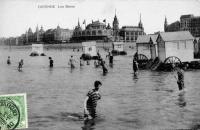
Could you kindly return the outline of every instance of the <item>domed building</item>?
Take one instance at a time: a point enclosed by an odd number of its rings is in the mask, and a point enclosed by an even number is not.
[[[107,41],[112,39],[112,34],[113,32],[109,24],[108,25],[107,27],[106,24],[103,23],[98,20],[96,21],[95,21],[91,23],[86,26],[85,30],[82,30],[81,26],[80,28],[80,24],[78,20],[78,24],[75,28],[73,34],[72,41],[74,42],[78,42],[94,40],[97,41]]]

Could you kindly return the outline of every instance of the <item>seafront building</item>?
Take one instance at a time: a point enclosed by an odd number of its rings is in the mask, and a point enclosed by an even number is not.
[[[64,43],[69,42],[71,37],[73,33],[73,31],[68,29],[64,29],[62,28],[58,25],[56,29],[49,29],[44,33],[43,37],[43,41],[47,43]]]
[[[95,41],[102,41],[100,42],[108,41],[112,40],[113,31],[108,23],[107,27],[106,24],[99,21],[100,20],[94,21],[91,22],[93,23],[88,24],[85,29],[82,29],[81,25],[80,27],[80,23],[78,19],[78,23],[73,32],[72,41],[75,42],[92,41],[92,40]]]
[[[141,19],[141,14],[140,16],[140,20],[138,24],[138,26],[122,26],[122,27],[119,34],[123,39],[124,42],[136,42],[136,41],[138,37],[138,36],[142,35],[146,35],[145,34],[143,26]]]
[[[170,24],[167,23],[167,18],[165,17],[164,27],[164,31],[166,32],[181,31],[190,31],[191,34],[195,37],[200,37],[200,16],[195,16],[191,14],[187,15],[181,15],[180,20],[181,21],[177,21]]]
[[[14,45],[28,45],[37,42],[43,42],[44,44],[48,43],[49,44],[55,44],[59,43],[76,42],[92,41],[101,42],[112,42],[121,41],[126,43],[129,42],[136,42],[137,38],[141,35],[145,35],[144,28],[141,19],[141,14],[140,16],[140,20],[138,24],[138,26],[122,26],[122,28],[119,27],[119,21],[117,17],[116,12],[112,23],[112,28],[109,23],[106,23],[106,19],[104,19],[103,22],[98,21],[100,20],[94,21],[93,21],[86,26],[86,22],[84,20],[85,28],[82,28],[78,19],[78,25],[72,30],[61,28],[58,24],[57,28],[44,30],[42,26],[41,26],[40,30],[37,25],[36,28],[35,32],[30,28],[23,34],[21,36],[13,38],[16,39],[14,41],[12,37],[7,39],[9,40],[6,40],[5,44]]]
[[[112,27],[111,29],[109,22],[107,26],[105,23],[101,22],[98,20],[91,23],[87,25],[85,29],[82,29],[81,25],[80,27],[80,23],[78,20],[78,23],[74,30],[73,36],[72,37],[72,41],[75,42],[89,41],[92,40],[103,42],[114,41],[133,42],[136,42],[138,36],[142,35],[146,35],[145,34],[142,22],[140,16],[140,22],[139,20],[138,26],[122,26],[122,28],[119,27],[119,21],[117,17],[116,12],[114,18],[112,25]]]
[[[70,42],[71,36],[72,38],[73,30],[65,29],[61,28],[58,24],[57,28],[53,29],[49,29],[45,31],[44,30],[42,26],[41,26],[40,30],[37,25],[35,32],[34,33],[30,27],[25,33],[18,37],[11,37],[4,40],[4,44],[7,45],[29,45],[33,43],[41,43],[41,42],[45,44],[48,43],[53,43],[51,44],[59,43]]]

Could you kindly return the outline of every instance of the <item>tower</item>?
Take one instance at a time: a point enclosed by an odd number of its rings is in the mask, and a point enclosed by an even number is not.
[[[28,31],[26,31],[25,35],[26,39],[26,43],[28,43]]]
[[[78,27],[80,27],[79,17],[78,20]]]
[[[36,31],[36,41],[39,42],[40,41],[39,34],[39,29],[37,24]]]
[[[141,21],[141,13],[140,16],[140,20],[138,24],[138,27],[142,29],[143,31],[143,25]]]
[[[41,25],[40,32],[40,33],[44,33],[43,25],[42,27]]]
[[[165,15],[164,27],[164,32],[168,31],[167,30],[167,25],[168,27],[167,20],[166,16]]]
[[[115,9],[115,14],[113,22],[113,31],[114,41],[118,40],[119,34],[119,23],[116,15],[116,11]]]

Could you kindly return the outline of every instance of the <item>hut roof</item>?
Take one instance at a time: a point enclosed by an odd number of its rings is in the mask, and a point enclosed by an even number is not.
[[[193,40],[194,38],[189,31],[179,31],[175,32],[162,32],[159,34],[162,38],[164,41],[173,41],[188,40]]]
[[[139,35],[136,42],[137,44],[140,43],[149,43],[150,39],[150,37],[155,45],[156,43],[156,42],[158,35],[156,34],[151,34],[149,35]]]

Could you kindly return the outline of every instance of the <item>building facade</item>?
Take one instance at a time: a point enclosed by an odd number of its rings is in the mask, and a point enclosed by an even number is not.
[[[74,42],[91,41],[93,40],[98,41],[107,41],[112,40],[113,31],[110,27],[110,25],[106,26],[106,24],[102,23],[98,20],[99,21],[95,21],[93,22],[92,20],[92,23],[88,24],[84,30],[81,27],[79,22],[78,20],[78,24],[75,28],[73,33],[72,40]]]
[[[179,28],[183,31],[187,30],[191,32],[191,34],[195,37],[200,37],[200,16],[196,16],[196,17],[192,15],[182,15],[180,18],[180,27],[182,28]]]
[[[124,42],[136,42],[137,39],[139,35],[145,35],[144,30],[141,28],[137,26],[123,26],[120,31],[119,35],[122,37]]]
[[[138,37],[138,36],[142,35],[146,35],[145,34],[143,26],[141,19],[141,14],[140,16],[140,20],[138,24],[138,26],[122,26],[122,27],[119,34],[122,38],[124,42],[136,42],[136,41]]]
[[[31,44],[33,42],[41,42],[54,43],[58,43],[69,42],[73,32],[72,30],[60,28],[60,26],[56,26],[58,27],[55,29],[49,29],[46,31],[45,32],[42,26],[41,26],[40,30],[37,25],[35,33],[34,31],[33,33],[31,28],[30,27],[26,33],[21,36],[24,40],[22,41],[25,41],[24,44]]]
[[[167,23],[167,19],[165,17],[164,27],[164,31],[166,32],[181,31],[190,31],[191,34],[195,37],[200,37],[200,16],[195,16],[191,14],[187,15],[183,15],[180,17],[180,21],[181,22],[177,21],[173,23],[168,25]]]
[[[172,23],[168,25],[167,22],[166,18],[165,20],[164,29],[165,32],[170,32],[179,31],[180,29],[180,22],[178,21]]]
[[[71,37],[72,37],[73,31],[72,30],[60,28],[60,26],[56,26],[58,27],[54,30],[54,41],[60,42],[61,43],[65,42],[69,42]]]

